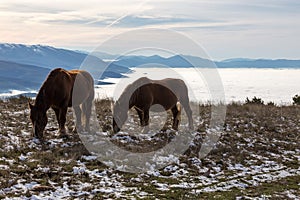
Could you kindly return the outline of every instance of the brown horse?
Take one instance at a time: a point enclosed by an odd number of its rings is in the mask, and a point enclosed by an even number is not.
[[[148,127],[149,123],[149,111],[151,106],[157,104],[162,106],[166,111],[171,109],[173,116],[173,123],[172,128],[178,131],[178,126],[179,124],[181,111],[180,108],[181,103],[187,114],[189,123],[189,128],[193,129],[192,111],[189,105],[188,89],[183,80],[169,78],[161,80],[152,80],[145,77],[142,77],[127,86],[123,92],[120,97],[116,102],[113,111],[113,129],[114,133],[118,132],[127,119],[128,117],[127,111],[133,107],[134,107],[138,114],[140,121],[142,127]]]
[[[59,132],[61,136],[66,136],[66,131],[65,126],[67,109],[72,106],[74,108],[76,117],[76,127],[78,131],[82,131],[81,117],[82,111],[85,118],[85,127],[86,131],[89,131],[89,121],[91,113],[92,102],[94,98],[94,81],[92,77],[88,72],[80,70],[73,70],[67,71],[61,68],[58,68],[51,71],[41,87],[37,95],[34,106],[29,102],[30,112],[30,118],[32,122],[33,126],[34,136],[39,139],[43,139],[43,132],[46,126],[47,122],[47,117],[46,113],[49,108],[52,108],[55,112],[56,116],[59,126]]]

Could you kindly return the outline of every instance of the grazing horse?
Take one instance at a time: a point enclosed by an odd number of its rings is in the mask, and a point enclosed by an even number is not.
[[[61,68],[58,68],[51,71],[41,87],[37,95],[34,106],[29,102],[30,112],[30,118],[32,122],[33,126],[34,136],[39,139],[43,139],[43,132],[46,126],[47,122],[47,117],[46,113],[49,108],[52,108],[55,112],[56,117],[59,125],[59,132],[62,137],[66,136],[65,121],[66,123],[66,115],[68,107],[73,107],[75,112],[76,118],[76,126],[74,129],[79,131],[83,130],[81,122],[81,115],[85,116],[85,130],[89,132],[89,121],[91,113],[92,103],[94,96],[94,81],[92,77],[88,72],[81,70],[73,70],[67,71]]]
[[[189,123],[189,128],[193,129],[192,111],[189,104],[188,90],[183,80],[170,78],[159,80],[151,80],[146,77],[142,77],[127,86],[123,92],[120,97],[116,102],[113,111],[113,129],[114,133],[118,132],[127,119],[128,117],[128,110],[134,107],[138,114],[140,121],[142,127],[148,127],[149,123],[149,111],[151,106],[157,104],[162,106],[166,111],[171,109],[173,116],[173,123],[172,128],[178,131],[178,126],[179,124],[181,111],[180,104],[182,104],[187,114]]]

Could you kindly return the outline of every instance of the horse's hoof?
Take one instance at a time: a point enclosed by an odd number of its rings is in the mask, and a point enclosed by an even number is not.
[[[189,126],[189,130],[192,131],[194,130],[194,126]]]
[[[159,131],[162,132],[166,132],[167,130],[167,128],[163,128]]]
[[[58,134],[59,132],[59,138],[66,138],[67,136],[66,130],[64,129],[60,129],[62,130],[59,130]]]
[[[76,127],[74,127],[72,131],[72,133],[78,133],[78,132]]]
[[[65,139],[68,139],[70,137],[66,134],[61,134],[60,133],[59,138]]]
[[[75,128],[74,126],[73,133],[82,133],[84,130],[82,126],[76,126]]]
[[[42,139],[35,137],[34,137],[32,141],[36,144],[42,144],[43,143],[43,139]]]
[[[150,130],[149,126],[147,126],[143,128],[142,133],[144,134],[148,134]]]

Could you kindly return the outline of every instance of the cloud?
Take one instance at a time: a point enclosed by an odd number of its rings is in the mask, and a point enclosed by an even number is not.
[[[69,11],[61,11],[63,12],[51,13],[38,13],[29,16],[23,15],[27,22],[40,24],[57,25],[76,25],[80,26],[101,27],[105,27],[113,23],[113,26],[117,28],[130,28],[153,27],[163,27],[168,28],[177,27],[198,28],[211,27],[210,23],[216,26],[221,23],[223,26],[224,20],[219,20],[204,18],[198,19],[184,16],[176,17],[171,16],[149,15],[134,15],[130,14],[122,16],[118,20],[118,16],[114,16],[110,14],[102,15],[97,13],[89,15],[84,14],[79,12]]]
[[[63,0],[44,1],[28,0],[1,0],[0,7],[0,42],[11,42],[32,44],[39,43],[67,47],[75,46],[90,49],[100,41],[135,28],[159,28],[176,30],[188,35],[200,41],[204,41],[207,46],[215,47],[212,51],[222,56],[218,47],[234,43],[237,52],[246,52],[247,46],[267,51],[272,52],[276,46],[284,56],[288,52],[298,52],[299,46],[300,24],[300,0],[294,0],[191,0],[187,1],[179,0],[127,0],[87,0],[83,1]],[[228,56],[233,51],[227,50]],[[253,50],[253,55],[258,53]]]
[[[169,17],[159,16],[152,16],[148,15],[148,16],[143,15],[137,16],[139,15],[128,15],[118,22],[117,26],[122,27],[141,27],[151,25],[171,24],[178,23],[184,23],[188,22],[197,21],[194,19],[174,17],[168,16]]]
[[[226,22],[222,23],[216,23],[198,24],[197,23],[191,24],[175,25],[169,27],[171,28],[178,31],[183,31],[198,30],[219,31],[232,31],[236,32],[243,31],[251,29],[256,26],[256,25],[249,23],[243,22],[245,23],[231,23]]]

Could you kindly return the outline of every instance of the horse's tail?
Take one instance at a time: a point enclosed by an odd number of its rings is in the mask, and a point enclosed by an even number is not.
[[[189,124],[189,128],[192,130],[193,130],[193,126],[192,111],[190,106],[188,93],[188,89],[185,83],[183,82],[185,81],[180,80],[180,94],[178,95],[178,99],[181,103],[188,117]]]
[[[176,107],[179,113],[180,111],[181,113],[181,105],[179,101],[176,103]]]

